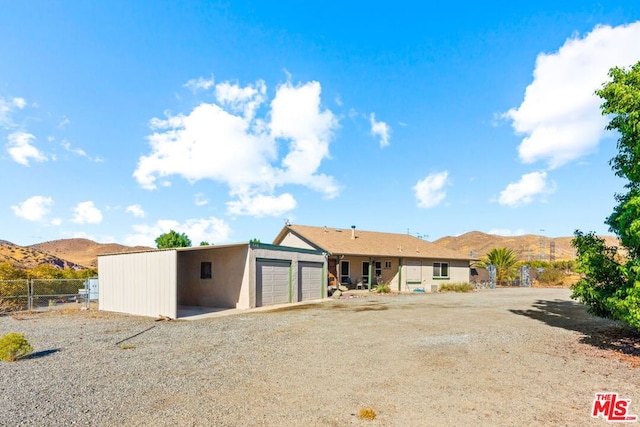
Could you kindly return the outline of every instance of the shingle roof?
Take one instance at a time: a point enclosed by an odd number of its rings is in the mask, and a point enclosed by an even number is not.
[[[328,227],[321,227],[297,225],[289,225],[284,227],[274,241],[274,244],[280,244],[289,231],[323,250],[333,254],[338,254],[364,256],[378,256],[397,257],[469,260],[473,258],[452,250],[407,234],[400,234],[358,230],[353,231],[356,238],[352,238],[352,229],[343,229]]]

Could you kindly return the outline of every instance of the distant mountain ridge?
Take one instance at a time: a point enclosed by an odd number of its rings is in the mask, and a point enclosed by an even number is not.
[[[45,242],[23,247],[4,240],[0,240],[0,262],[8,262],[18,268],[31,269],[43,264],[49,264],[61,269],[67,268],[84,269],[89,268],[93,269],[97,268],[97,256],[103,254],[128,252],[153,249],[145,246],[136,246],[132,247],[113,243],[98,243],[91,240],[74,238],[75,239],[64,239]]]
[[[514,251],[520,261],[539,260],[550,261],[552,257],[557,261],[572,260],[576,259],[576,250],[570,245],[573,237],[560,237],[554,238],[538,235],[504,236],[489,234],[477,231],[473,231],[457,236],[446,236],[433,242],[437,244],[477,258],[485,256],[487,252],[494,248],[501,247],[506,247]],[[613,236],[602,236],[609,246],[619,246],[619,240]]]
[[[85,267],[42,251],[28,247],[23,247],[4,240],[0,240],[0,262],[8,262],[14,266],[19,268],[30,269],[44,264],[48,264],[61,269],[69,268],[81,269]]]
[[[28,247],[72,262],[88,268],[97,268],[97,259],[98,255],[110,253],[120,253],[149,250],[154,248],[143,246],[127,246],[115,243],[98,243],[88,239],[76,238],[70,239],[61,239],[35,244]]]

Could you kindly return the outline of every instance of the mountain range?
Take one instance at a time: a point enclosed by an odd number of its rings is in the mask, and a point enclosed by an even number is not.
[[[74,238],[50,241],[27,246],[20,246],[4,240],[0,240],[0,262],[8,262],[20,268],[33,268],[41,264],[49,264],[62,268],[97,268],[97,257],[101,254],[130,252],[153,249],[145,246],[127,246],[114,243],[98,243],[87,239]],[[514,251],[522,261],[533,260],[558,261],[575,259],[576,253],[571,244],[572,237],[560,237],[554,238],[536,235],[508,236],[500,236],[477,231],[473,231],[457,236],[447,236],[434,241],[433,243],[443,246],[474,258],[480,258],[493,248],[500,247],[506,247]],[[612,236],[604,236],[608,246],[619,246],[618,239]]]
[[[23,247],[4,240],[0,240],[0,262],[6,261],[17,267],[30,269],[42,264],[50,264],[60,268],[97,269],[97,257],[101,254],[130,252],[153,249],[145,246],[128,246],[112,243],[98,243],[87,239],[73,238],[45,242]]]

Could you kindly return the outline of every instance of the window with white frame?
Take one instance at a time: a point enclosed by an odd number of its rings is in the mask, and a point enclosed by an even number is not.
[[[382,262],[380,261],[376,261],[375,264],[375,277],[382,276]]]
[[[449,276],[449,263],[443,262],[434,262],[433,265],[433,278],[448,278]]]
[[[391,269],[392,267],[392,262],[390,260],[386,260],[384,265],[384,269]]]

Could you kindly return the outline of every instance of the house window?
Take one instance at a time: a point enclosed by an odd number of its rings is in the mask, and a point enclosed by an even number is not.
[[[211,279],[212,277],[212,263],[210,262],[201,262],[201,268],[200,275],[201,279]]]
[[[375,264],[375,277],[382,276],[382,262],[378,261],[376,261]]]
[[[340,264],[340,283],[343,284],[349,284],[351,283],[350,274],[350,265],[349,261],[341,261]]]
[[[385,261],[384,269],[390,269],[392,268],[392,264],[391,261]]]
[[[449,263],[441,262],[435,262],[433,265],[433,277],[436,278],[448,278],[449,276]]]

